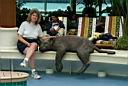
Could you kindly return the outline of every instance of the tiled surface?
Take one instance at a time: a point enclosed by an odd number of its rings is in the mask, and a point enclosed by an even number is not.
[[[24,82],[18,82],[6,83],[0,83],[0,86],[27,86],[27,81],[22,81]]]

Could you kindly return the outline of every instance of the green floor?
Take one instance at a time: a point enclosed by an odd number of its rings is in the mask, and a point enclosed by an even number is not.
[[[27,86],[27,82],[25,81],[21,81],[23,82],[16,82],[4,83],[0,83],[0,86]]]

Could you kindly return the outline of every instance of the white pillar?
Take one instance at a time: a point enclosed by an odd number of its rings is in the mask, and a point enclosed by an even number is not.
[[[9,50],[16,49],[17,35],[17,27],[11,28],[6,28],[0,27],[0,51],[2,49],[6,50],[6,49],[8,50],[11,49]]]

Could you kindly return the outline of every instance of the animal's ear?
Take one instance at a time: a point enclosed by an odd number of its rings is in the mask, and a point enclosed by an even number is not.
[[[50,41],[54,40],[56,37],[57,36],[50,36]]]
[[[55,41],[56,37],[52,37],[52,39],[51,37],[49,42],[52,43]]]
[[[54,39],[55,38],[50,38],[50,41],[53,41]]]

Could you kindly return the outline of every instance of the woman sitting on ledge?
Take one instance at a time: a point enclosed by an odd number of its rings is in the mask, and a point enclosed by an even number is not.
[[[42,37],[43,35],[43,38],[45,34],[43,34],[42,30],[39,24],[40,18],[40,12],[36,9],[32,9],[29,14],[27,18],[27,21],[24,21],[21,25],[18,31],[18,38],[17,47],[20,52],[21,53],[25,55],[25,57],[23,61],[20,65],[24,67],[27,67],[28,66],[28,62],[31,68],[32,75],[31,76],[36,79],[39,79],[40,78],[40,74],[39,76],[35,69],[34,54],[37,49],[38,45],[37,40],[38,37]]]

